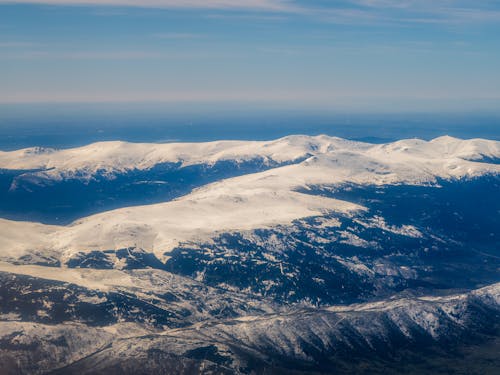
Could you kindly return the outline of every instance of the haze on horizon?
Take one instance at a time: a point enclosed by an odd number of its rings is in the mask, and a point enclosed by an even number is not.
[[[103,0],[0,0],[0,103],[112,103],[116,102],[205,103],[243,103],[275,105],[288,108],[392,111],[397,110],[497,110],[500,102],[500,6],[496,1],[360,0],[327,1],[279,0],[186,0]]]

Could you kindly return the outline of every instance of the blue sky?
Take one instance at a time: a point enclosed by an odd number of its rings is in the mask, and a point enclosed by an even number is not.
[[[362,110],[496,110],[500,108],[500,1],[406,0],[285,1],[275,0],[101,0],[62,0],[0,1],[0,103],[56,102],[117,102],[222,103],[235,102],[307,108]]]

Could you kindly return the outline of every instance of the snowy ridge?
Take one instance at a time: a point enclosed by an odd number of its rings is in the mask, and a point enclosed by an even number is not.
[[[389,353],[396,353],[404,339],[404,350],[418,350],[422,347],[428,348],[437,343],[442,349],[451,346],[450,342],[463,340],[491,329],[488,322],[493,322],[500,310],[498,303],[499,293],[499,283],[488,287],[468,293],[437,298],[433,297],[407,298],[372,303],[334,307],[326,309],[293,309],[276,313],[270,312],[258,315],[247,315],[203,321],[187,327],[159,330],[149,329],[143,325],[124,322],[106,326],[88,326],[73,322],[55,325],[16,321],[16,316],[5,317],[0,326],[0,336],[10,342],[12,355],[17,357],[19,366],[27,373],[32,373],[32,356],[42,354],[43,361],[39,363],[46,372],[66,366],[67,372],[61,373],[100,374],[125,364],[128,373],[134,373],[147,366],[150,372],[166,371],[186,374],[216,369],[230,373],[249,373],[240,369],[260,363],[289,367],[291,360],[302,366],[322,364],[332,368],[338,360],[356,358],[380,358]],[[198,370],[188,369],[180,372],[164,366],[179,366],[183,369],[192,360],[188,354],[208,348],[216,355],[204,355]],[[158,363],[151,359],[150,353],[156,351],[163,353],[163,360]],[[29,347],[35,347],[37,352],[26,352]],[[67,337],[62,345],[58,337]],[[129,361],[134,362],[136,367],[130,367]]]
[[[184,241],[195,241],[209,238],[218,232],[269,227],[290,222],[296,218],[319,215],[328,210],[347,212],[362,208],[352,203],[327,198],[311,196],[294,192],[256,192],[250,195],[250,191],[246,194],[224,194],[206,197],[193,194],[178,200],[162,204],[121,209],[92,216],[78,221],[67,227],[47,226],[41,224],[16,222],[0,219],[0,256],[16,258],[32,250],[55,250],[64,253],[64,259],[79,251],[118,249],[130,247],[137,247],[154,252],[161,259],[164,253]]]
[[[116,173],[121,173],[131,170],[147,170],[161,163],[180,163],[184,166],[199,164],[213,164],[219,161],[230,160],[240,162],[254,159],[258,157],[279,163],[291,161],[307,156],[312,152],[326,152],[328,148],[337,147],[345,142],[340,139],[321,136],[315,137],[289,136],[275,141],[266,142],[250,141],[221,141],[201,143],[168,143],[164,144],[150,143],[133,143],[117,141],[100,142],[77,148],[61,150],[45,149],[37,147],[8,152],[0,152],[0,169],[19,170],[40,170],[39,175],[52,179],[71,178],[87,179],[97,174],[110,176]]]
[[[132,144],[120,142],[97,143],[81,148],[59,151],[32,149],[0,154],[0,168],[55,168],[49,174],[65,171],[85,171],[91,173],[101,170],[110,172],[130,168],[148,168],[159,162],[181,160],[185,163],[211,163],[217,160],[263,157],[279,161],[292,160],[308,155],[307,159],[293,164],[219,181],[202,187],[185,196],[169,202],[154,205],[123,208],[87,217],[66,227],[50,226],[1,220],[0,231],[0,258],[18,257],[27,252],[45,250],[58,251],[66,258],[79,251],[102,250],[138,247],[154,253],[161,259],[164,253],[185,241],[207,240],[219,232],[248,230],[290,223],[297,219],[332,212],[352,214],[365,208],[352,203],[300,192],[314,186],[342,184],[346,183],[378,185],[393,184],[433,184],[439,179],[467,178],[500,173],[500,165],[464,160],[460,156],[486,155],[493,158],[500,157],[500,142],[481,140],[463,141],[448,137],[442,137],[429,142],[418,140],[405,140],[383,145],[373,145],[323,136],[314,137],[292,136],[269,142],[216,142],[196,144]],[[407,235],[419,236],[411,231]]]
[[[239,162],[251,160],[258,157],[279,163],[289,162],[311,155],[329,155],[341,151],[359,153],[380,160],[398,160],[404,162],[411,158],[426,160],[440,158],[447,159],[478,160],[485,158],[500,158],[500,142],[479,139],[463,140],[450,137],[441,137],[428,142],[416,139],[400,141],[384,145],[373,145],[325,136],[289,136],[273,141],[264,142],[254,141],[223,141],[200,143],[172,143],[160,144],[132,143],[116,141],[100,142],[77,148],[61,150],[47,149],[37,147],[8,152],[0,152],[0,169],[17,170],[40,170],[39,176],[52,179],[73,178],[87,179],[97,174],[110,176],[130,170],[147,170],[161,163],[180,163],[184,166],[198,164],[213,164],[219,161],[231,160]]]

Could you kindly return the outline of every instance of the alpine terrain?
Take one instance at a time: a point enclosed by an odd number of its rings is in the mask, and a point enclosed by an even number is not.
[[[499,374],[500,365],[500,142],[481,139],[463,140],[446,136],[430,140],[408,139],[386,144],[370,144],[332,137],[295,135],[272,141],[224,141],[201,143],[152,143],[100,142],[77,148],[57,150],[37,147],[0,153],[0,374],[421,374]]]

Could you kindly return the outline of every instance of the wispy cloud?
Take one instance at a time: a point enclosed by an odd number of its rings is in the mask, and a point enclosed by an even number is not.
[[[177,90],[169,92],[103,92],[99,93],[91,92],[72,92],[56,93],[44,91],[44,92],[11,92],[4,94],[0,92],[0,103],[47,102],[66,102],[70,103],[93,102],[101,103],[112,102],[219,102],[243,101],[241,102],[256,101],[301,101],[308,98],[315,97],[323,97],[328,93],[298,91],[264,90],[218,91],[214,90],[206,91],[189,91]]]
[[[32,47],[38,45],[40,45],[39,44],[28,42],[21,42],[13,41],[1,42],[0,40],[0,48],[17,48]]]
[[[290,1],[284,0],[143,0],[139,1],[135,0],[0,0],[0,3],[31,4],[59,5],[70,6],[118,6],[131,7],[154,8],[191,8],[214,9],[249,9],[279,11],[293,11],[297,10],[297,6]]]
[[[0,104],[43,103],[168,103],[176,104],[187,103],[248,103],[271,105],[293,105],[294,108],[316,106],[320,108],[339,109],[354,109],[358,111],[362,109],[388,110],[393,111],[397,102],[396,110],[414,110],[419,107],[426,110],[437,110],[441,111],[445,108],[456,108],[464,103],[480,103],[486,108],[494,108],[500,99],[498,92],[464,93],[457,93],[428,91],[418,92],[387,92],[379,91],[373,92],[365,90],[361,92],[341,90],[302,90],[253,90],[231,91],[184,91],[180,90],[169,92],[93,92],[69,91],[62,93],[56,93],[48,91],[39,92],[16,92],[0,93]]]
[[[221,59],[238,58],[241,56],[232,52],[222,53],[218,52],[196,51],[181,52],[179,51],[147,51],[139,50],[97,51],[52,51],[37,49],[31,50],[14,50],[4,51],[0,50],[0,61],[14,60],[76,60],[111,60],[122,61],[145,60],[195,60],[217,58]]]
[[[170,40],[180,40],[197,39],[204,38],[205,36],[201,34],[189,33],[167,32],[169,33],[158,33],[152,34],[153,39],[154,38]]]
[[[293,0],[129,0],[0,0],[0,4],[38,4],[58,6],[90,6],[102,8],[107,7],[122,7],[145,8],[225,10],[254,11],[273,13],[282,15],[287,13],[319,18],[329,22],[358,25],[363,24],[452,24],[500,22],[500,12],[497,5],[492,1],[462,0],[347,0],[336,2]]]
[[[391,19],[400,23],[415,23],[438,24],[498,22],[500,21],[500,13],[497,6],[491,1],[457,0],[452,1],[450,0],[350,0],[350,3],[362,10],[378,15],[381,18]]]

